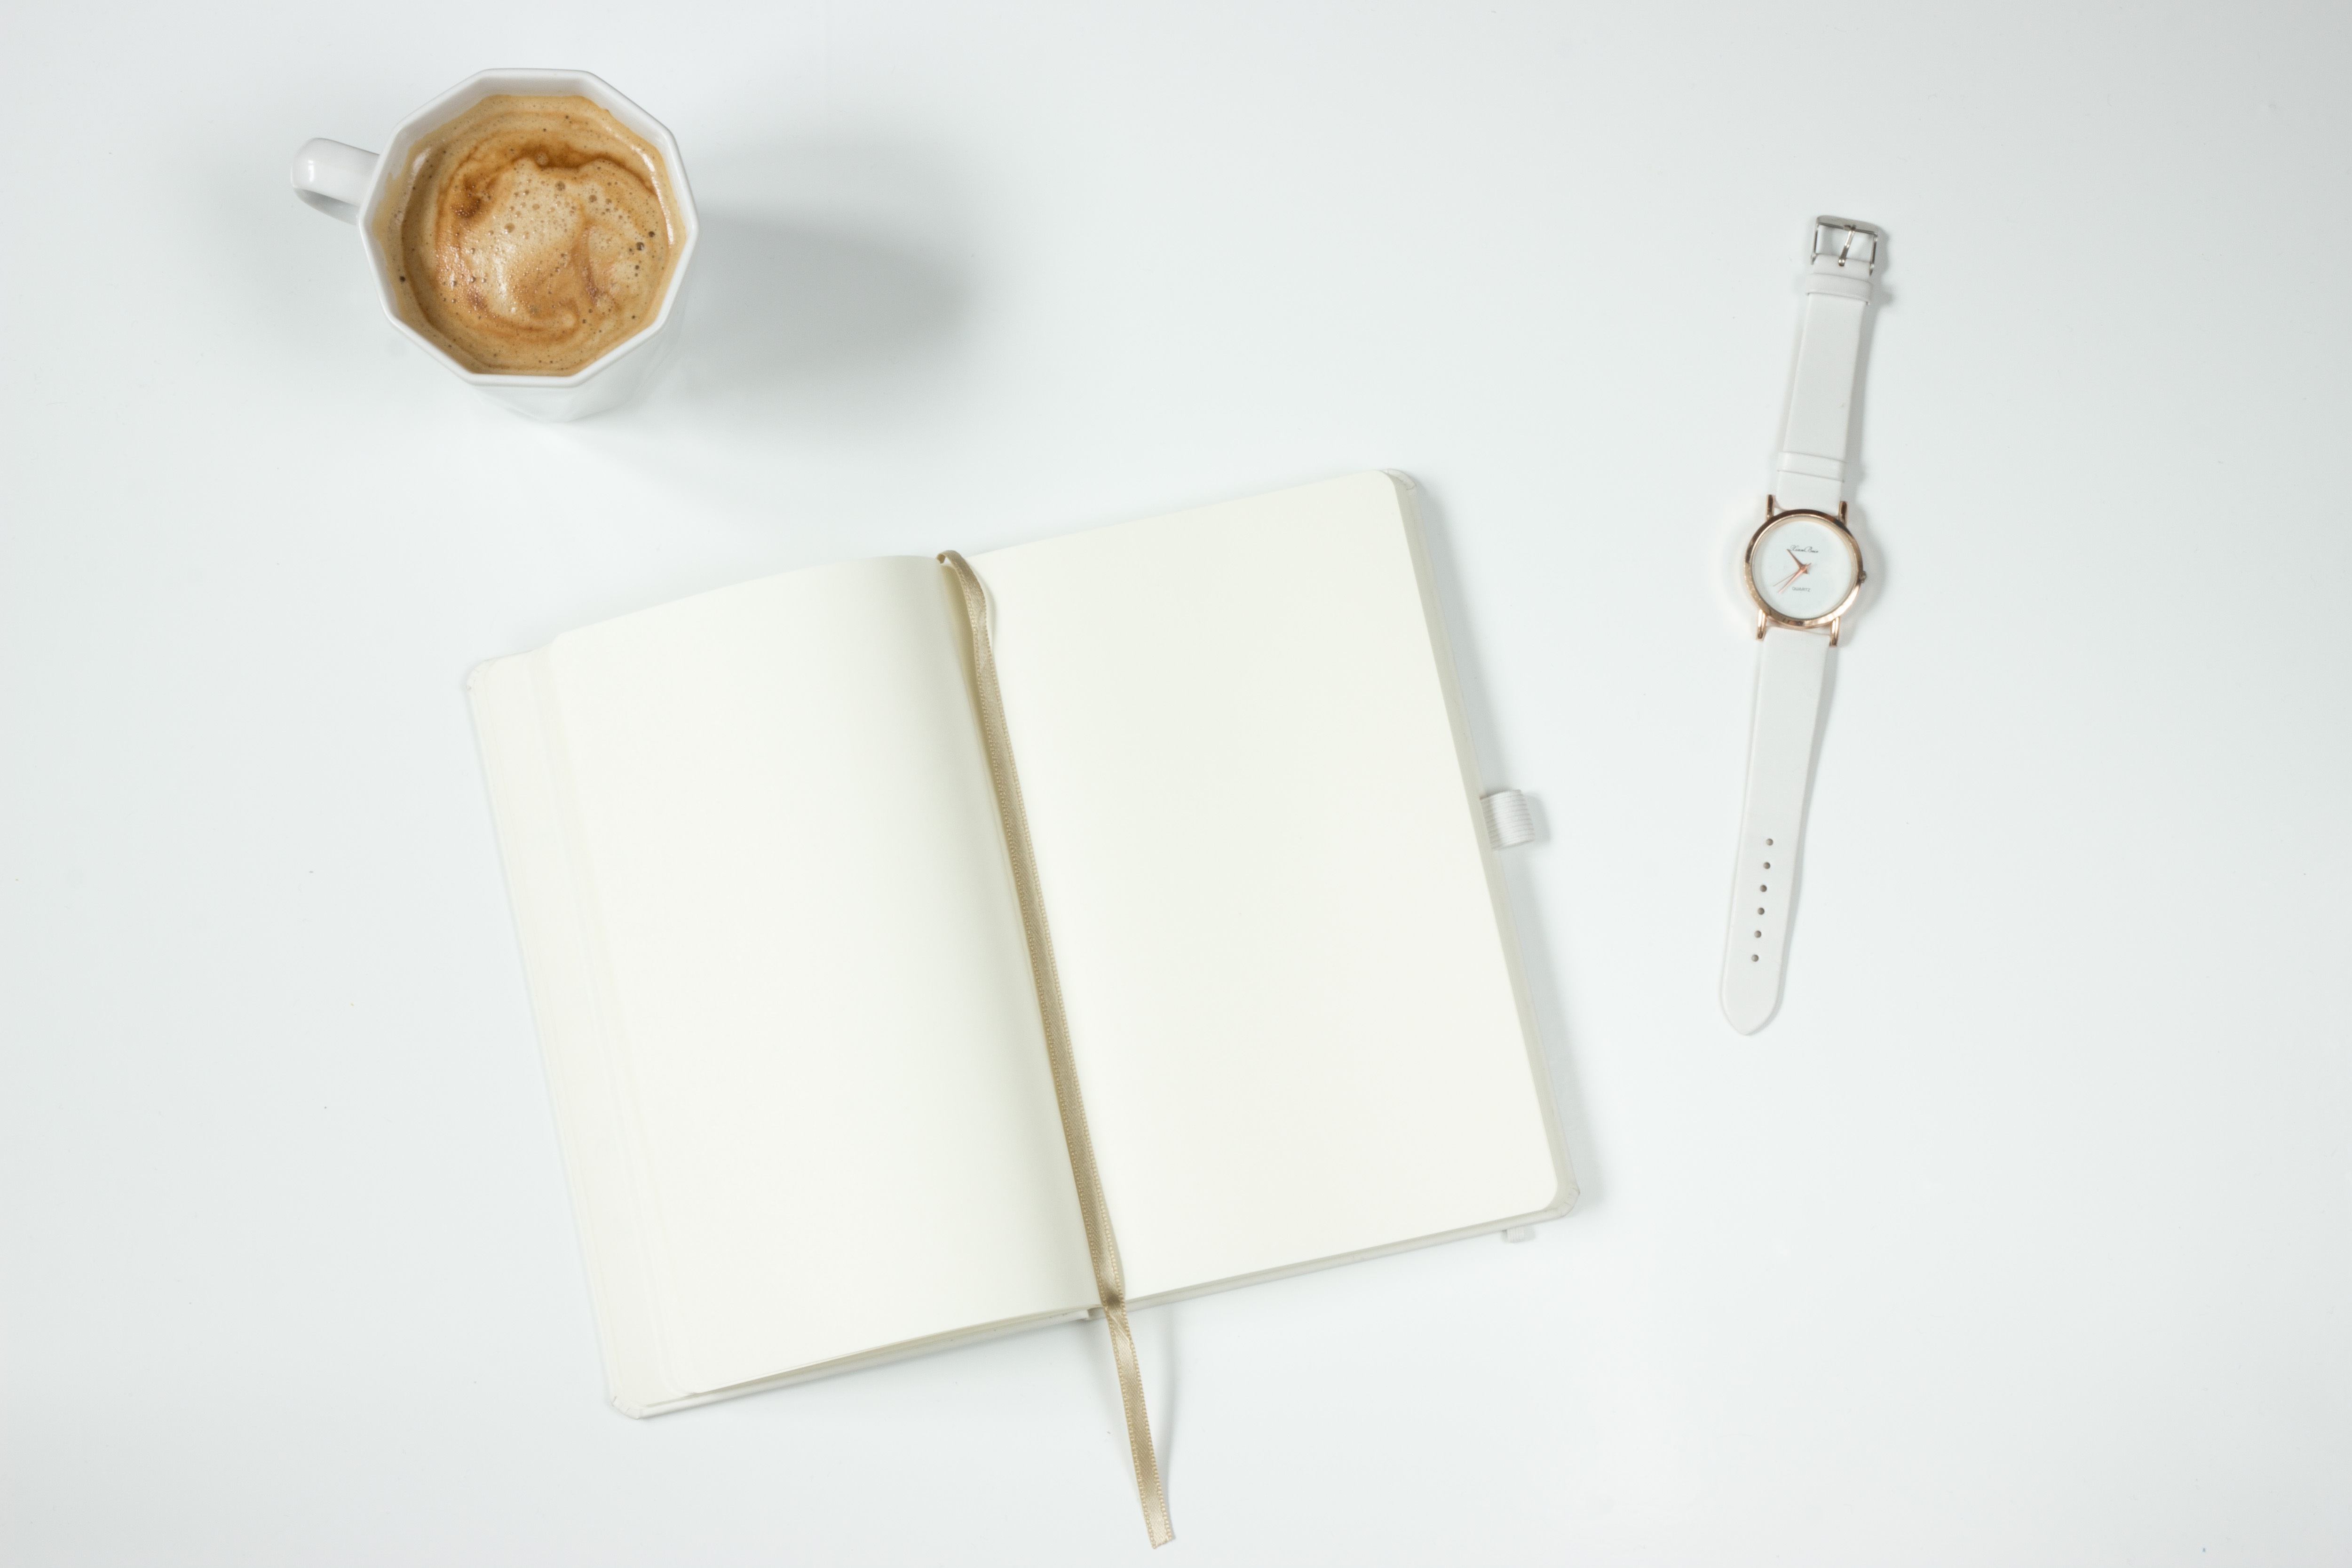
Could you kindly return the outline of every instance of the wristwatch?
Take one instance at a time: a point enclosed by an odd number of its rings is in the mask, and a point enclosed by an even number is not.
[[[1719,994],[1726,1018],[1741,1034],[1753,1034],[1770,1019],[1780,1000],[1813,749],[1828,656],[1866,577],[1861,551],[1846,525],[1845,481],[1849,428],[1864,321],[1883,237],[1869,224],[1823,216],[1816,220],[1804,291],[1803,319],[1772,489],[1740,563],[1741,579],[1757,611],[1759,651],[1746,780]]]

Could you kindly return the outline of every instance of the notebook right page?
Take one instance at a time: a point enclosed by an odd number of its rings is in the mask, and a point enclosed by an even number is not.
[[[1558,1210],[1574,1196],[1517,969],[1507,908],[1477,812],[1476,772],[1456,710],[1407,486],[1387,474],[1369,474],[996,552],[973,562],[991,593],[997,658],[1086,1102],[1131,1300],[1152,1298]]]

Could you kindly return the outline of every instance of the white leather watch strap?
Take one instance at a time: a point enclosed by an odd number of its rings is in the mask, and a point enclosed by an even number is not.
[[[1754,1033],[1770,1019],[1780,1000],[1813,747],[1832,632],[1772,625],[1761,637],[1745,793],[1723,960],[1720,997],[1726,1018],[1742,1034]],[[1805,279],[1803,321],[1772,490],[1776,510],[1810,510],[1838,516],[1844,497],[1849,436],[1864,312],[1869,301],[1880,236],[1869,226],[1825,217],[1817,221],[1812,259]]]
[[[1761,642],[1741,822],[1721,981],[1721,1004],[1727,1019],[1742,1034],[1756,1032],[1770,1018],[1779,1002],[1814,740],[1830,639],[1825,632],[1769,627]]]
[[[1805,279],[1803,318],[1772,492],[1780,510],[1811,509],[1835,514],[1844,491],[1852,402],[1855,385],[1864,315],[1870,299],[1878,240],[1875,230],[1847,226],[1836,218],[1817,220],[1813,258]]]

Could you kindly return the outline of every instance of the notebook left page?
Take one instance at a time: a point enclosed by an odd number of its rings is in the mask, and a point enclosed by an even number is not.
[[[642,1415],[781,1377],[1083,1310],[1095,1300],[995,805],[970,696],[969,650],[946,573],[927,558],[883,558],[775,576],[593,626],[475,672],[473,700],[615,1404]]]

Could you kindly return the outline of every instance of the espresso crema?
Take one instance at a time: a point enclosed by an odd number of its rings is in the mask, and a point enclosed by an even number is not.
[[[422,137],[410,151],[405,184],[385,203],[378,225],[383,253],[393,263],[403,317],[472,371],[561,376],[578,371],[648,324],[660,310],[678,234],[668,175],[658,151],[584,96],[493,95]]]

